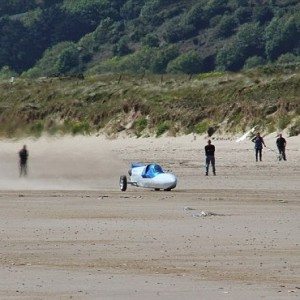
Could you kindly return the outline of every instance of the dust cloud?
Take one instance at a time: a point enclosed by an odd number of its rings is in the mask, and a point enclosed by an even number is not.
[[[69,136],[56,138],[52,137],[45,137],[35,140],[31,139],[17,140],[0,140],[0,190],[80,190],[114,189],[118,188],[118,180],[120,173],[128,166],[117,157],[109,147],[109,143],[102,137],[71,137]],[[21,147],[26,144],[29,151],[28,167],[29,175],[25,178],[19,178],[18,159],[18,152]]]

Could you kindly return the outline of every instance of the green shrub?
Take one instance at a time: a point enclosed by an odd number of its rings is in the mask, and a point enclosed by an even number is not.
[[[291,127],[290,126],[289,132],[289,136],[298,136],[300,133],[300,119],[299,117]]]
[[[94,45],[95,46],[100,46],[100,45],[108,42],[111,38],[111,34],[113,27],[113,21],[112,19],[108,17],[101,21],[100,24],[95,30],[92,34],[92,36],[93,40],[91,41]],[[89,45],[87,44],[89,43],[85,44],[85,47]]]
[[[199,123],[194,126],[194,132],[198,134],[201,134],[206,133],[209,127],[209,122],[207,120],[203,120],[203,121]]]
[[[214,72],[202,73],[198,75],[197,74],[197,79],[202,80],[212,78],[216,78],[224,76],[226,73],[218,71],[212,71]]]
[[[1,68],[0,73],[0,79],[9,79],[9,78],[17,76],[17,73],[16,73],[9,68],[9,66],[5,66]]]
[[[34,137],[39,138],[41,136],[44,129],[44,123],[43,125],[42,121],[38,121],[36,122],[32,125],[30,127],[30,132]]]
[[[196,28],[193,25],[180,23],[180,19],[176,19],[167,24],[164,32],[163,35],[164,40],[169,43],[175,43],[182,40],[187,39],[194,36],[197,32]]]
[[[265,50],[267,56],[270,60],[274,60],[282,54],[287,52],[291,52],[297,45],[300,39],[300,17],[292,16],[288,18],[286,16],[281,18],[273,18],[272,20],[266,29],[265,34],[266,45]]]
[[[216,62],[217,65],[220,70],[225,70],[236,71],[242,68],[246,59],[249,57],[257,55],[262,55],[264,48],[264,42],[263,37],[261,33],[262,28],[256,23],[249,23],[241,26],[237,34],[233,40],[230,44],[225,44],[223,48],[217,53]]]
[[[167,71],[171,73],[178,73],[195,74],[200,73],[203,67],[203,60],[200,56],[196,51],[190,51],[179,56],[168,64]]]
[[[90,127],[89,123],[85,121],[86,122],[76,122],[73,127],[72,129],[72,133],[73,135],[80,134],[89,134],[90,132]]]
[[[243,24],[248,22],[251,21],[252,17],[252,12],[251,8],[247,7],[241,7],[237,9],[234,14],[235,18],[238,20],[239,24]]]
[[[144,117],[140,117],[139,119],[135,120],[134,125],[135,131],[137,136],[140,136],[141,132],[145,129],[147,128],[148,122],[146,118]]]
[[[254,55],[263,55],[264,53],[264,48],[265,44],[264,39],[262,32],[263,28],[257,23],[248,23],[241,26],[240,27],[238,33],[237,31],[236,40],[236,45],[243,54],[244,57],[247,58]]]
[[[142,41],[141,40],[142,38],[146,36],[147,32],[146,28],[142,27],[144,26],[139,25],[132,27],[132,32],[130,36],[131,41],[136,42]]]
[[[151,62],[150,68],[151,72],[158,74],[162,74],[166,72],[166,69],[169,62],[175,59],[179,55],[179,51],[177,47],[172,45],[173,46],[166,46],[164,47],[159,49],[158,51],[154,53],[154,56]]]
[[[203,4],[201,3],[197,3],[193,6],[192,6],[190,10],[184,15],[182,20],[184,24],[189,25],[191,25],[198,29],[202,27],[206,27],[208,18],[207,18],[206,14],[203,9]]]
[[[221,15],[217,15],[215,16],[209,20],[209,26],[210,28],[214,28],[218,26],[218,25],[222,19],[222,16]]]
[[[165,122],[158,124],[156,132],[156,136],[158,137],[162,135],[164,133],[170,129],[170,125],[169,122]]]
[[[89,1],[83,0],[76,0],[78,1],[70,0],[64,0],[64,8],[68,11],[74,13],[84,13],[88,14],[91,9],[95,9],[96,8],[98,9],[102,9],[107,5],[106,1],[92,0],[87,0]],[[48,1],[49,2],[52,0]]]
[[[63,126],[62,125],[62,130],[73,135],[80,134],[89,134],[91,130],[89,123],[86,121],[81,121],[65,120]]]
[[[277,123],[277,126],[279,130],[283,130],[290,124],[291,120],[291,116],[287,115],[282,115],[284,116],[280,116]]]
[[[276,126],[275,128],[274,122],[269,122],[267,125],[267,133],[270,134],[276,131]]]
[[[219,70],[226,71],[224,70],[236,71],[240,69],[243,65],[243,56],[241,52],[236,46],[233,42],[232,44],[226,44],[223,48],[219,50],[216,57],[216,61],[217,69]]]
[[[61,127],[59,125],[54,122],[51,122],[45,125],[46,132],[50,135],[56,135],[59,131],[60,133]]]
[[[146,2],[142,8],[140,14],[141,19],[151,24],[156,26],[160,25],[163,21],[161,17],[160,17],[158,13],[161,11],[162,5],[162,1],[158,0],[153,0],[151,1],[146,1]]]
[[[156,52],[156,48],[150,48],[146,47],[139,50],[134,53],[121,57],[114,57],[110,59],[101,62],[97,64],[92,68],[89,69],[88,74],[102,73],[115,72],[127,72],[137,74],[143,73],[149,69],[154,57]]]
[[[57,64],[57,70],[59,74],[66,74],[72,70],[73,69],[79,66],[79,52],[77,48],[73,45],[71,45],[71,46],[63,50],[58,57],[56,64]]]
[[[120,11],[122,17],[127,20],[134,19],[138,17],[142,8],[142,2],[138,0],[129,0],[125,2]]]
[[[253,56],[249,58],[245,61],[244,68],[245,69],[250,69],[255,67],[260,66],[265,64],[265,59],[263,57],[257,56]]]
[[[228,37],[232,35],[236,26],[236,21],[234,17],[226,15],[224,15],[221,20],[217,27],[217,35],[221,37]]]
[[[114,55],[121,56],[122,56],[126,55],[132,52],[128,45],[128,38],[126,37],[122,37],[114,46],[113,51]]]
[[[282,64],[287,64],[300,63],[300,56],[297,56],[291,53],[287,53],[282,55],[277,59],[277,63]]]
[[[158,36],[154,34],[147,34],[142,40],[142,42],[144,46],[153,47],[158,47],[160,42]]]
[[[30,69],[26,72],[23,73],[24,76],[32,78],[44,76],[50,76],[58,74],[60,72],[59,68],[67,68],[68,64],[68,60],[67,56],[73,56],[69,53],[72,48],[75,52],[76,47],[74,43],[70,42],[62,42],[47,50],[45,52],[43,56],[32,69]],[[72,58],[69,62],[75,67],[77,61],[75,57],[75,64],[72,64]]]
[[[228,0],[209,0],[206,6],[205,7],[205,12],[210,18],[216,15],[222,14],[226,11],[227,7],[227,4]]]
[[[255,20],[259,22],[260,24],[264,24],[272,20],[272,19],[274,15],[273,11],[271,6],[257,6],[255,7],[254,16]]]

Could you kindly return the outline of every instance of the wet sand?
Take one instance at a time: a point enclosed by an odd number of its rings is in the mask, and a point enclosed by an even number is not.
[[[275,152],[265,149],[262,163],[255,163],[252,143],[248,141],[237,143],[231,140],[215,140],[217,164],[217,176],[204,177],[203,150],[206,140],[202,137],[185,136],[176,138],[123,139],[109,140],[98,137],[83,137],[18,141],[1,141],[0,156],[0,254],[0,299],[157,299],[291,299],[300,297],[300,145],[298,137],[288,138],[288,162],[278,161]],[[118,190],[118,177],[127,173],[128,165],[131,161],[157,162],[177,175],[179,179],[177,188],[171,192],[158,192],[131,187],[123,193]],[[18,178],[16,153],[25,142],[30,150],[30,171],[28,179]],[[274,150],[274,136],[270,135],[265,139],[267,146]]]

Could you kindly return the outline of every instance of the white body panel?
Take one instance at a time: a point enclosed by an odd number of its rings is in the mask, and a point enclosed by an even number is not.
[[[131,169],[131,174],[130,179],[131,183],[137,186],[146,188],[163,189],[168,189],[175,188],[177,183],[177,179],[176,176],[170,173],[163,173],[159,174],[152,178],[143,178],[142,175],[146,167],[147,166],[143,166],[139,167],[135,167]]]

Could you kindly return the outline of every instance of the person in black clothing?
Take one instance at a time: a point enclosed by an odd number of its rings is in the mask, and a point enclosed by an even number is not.
[[[286,162],[286,156],[285,151],[286,145],[286,141],[282,136],[282,134],[279,134],[279,136],[276,141],[276,144],[280,155],[280,159],[281,161],[281,156]]]
[[[215,164],[215,155],[214,157],[215,150],[215,146],[211,144],[211,140],[208,140],[208,145],[205,146],[206,164],[206,176],[208,176],[209,166],[211,162],[213,173],[215,175],[216,175]]]
[[[19,152],[19,161],[20,177],[25,176],[27,176],[27,162],[29,154],[27,148],[25,144],[22,149]]]
[[[258,131],[256,135],[252,140],[253,143],[254,141],[255,145],[255,151],[256,161],[258,161],[258,154],[259,156],[260,161],[262,161],[262,152],[263,146],[266,147],[266,146],[262,137],[261,137],[259,132]]]

